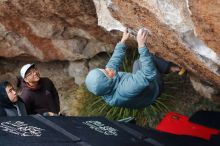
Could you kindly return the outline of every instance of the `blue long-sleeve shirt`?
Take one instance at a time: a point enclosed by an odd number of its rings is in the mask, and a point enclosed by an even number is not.
[[[122,43],[118,43],[115,48],[114,52],[111,58],[108,63],[107,62],[106,68],[110,68],[114,70],[116,74],[114,78],[113,77],[114,83],[115,83],[113,87],[112,92],[107,95],[102,96],[105,101],[109,104],[113,106],[127,107],[134,108],[139,108],[144,107],[152,103],[159,95],[160,90],[159,89],[159,84],[160,80],[159,75],[151,57],[151,55],[146,47],[140,48],[138,50],[140,57],[139,59],[141,63],[142,67],[142,68],[135,73],[133,73],[119,72],[118,70],[124,59],[126,46]]]

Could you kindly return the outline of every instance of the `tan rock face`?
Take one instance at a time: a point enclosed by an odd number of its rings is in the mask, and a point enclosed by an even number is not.
[[[95,6],[91,0],[77,0],[73,1],[65,0],[15,0],[5,0],[0,2],[0,57],[15,57],[18,59],[22,59],[46,61],[55,60],[68,60],[72,61],[92,57],[100,52],[112,50],[112,45],[116,42],[115,38],[101,28],[97,26],[97,20]],[[87,53],[84,49],[89,48],[86,46],[92,44],[102,44],[105,46],[105,50],[101,49],[94,52]]]
[[[105,0],[105,4],[113,17],[123,25],[131,28],[135,33],[141,27],[146,27],[150,33],[147,43],[150,51],[185,68],[190,72],[194,74],[201,79],[213,83],[216,87],[220,87],[220,55],[218,46],[219,46],[219,21],[220,16],[219,1],[217,0],[206,0],[192,1],[160,0],[129,0],[125,1],[117,0]],[[113,25],[109,26],[108,23],[99,23],[104,27],[113,29]],[[102,13],[98,14],[99,21],[107,21],[107,19],[103,20]],[[97,7],[104,4],[104,2],[99,2],[95,0]],[[114,28],[119,29],[123,28],[118,25]]]
[[[196,1],[190,0],[189,5],[190,5],[190,9],[192,13],[192,19],[194,23],[196,32],[197,32],[199,38],[200,38],[211,48],[218,54],[220,54],[220,40],[219,42],[220,34],[220,11],[219,9],[220,5],[220,1],[218,0],[200,0]]]

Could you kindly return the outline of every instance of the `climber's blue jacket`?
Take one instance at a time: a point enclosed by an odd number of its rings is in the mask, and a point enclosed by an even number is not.
[[[95,69],[89,73],[87,77],[85,82],[88,89],[93,93],[102,97],[109,105],[114,106],[133,108],[140,108],[145,107],[152,103],[159,96],[160,92],[160,85],[162,81],[158,72],[153,62],[151,55],[146,47],[140,48],[138,50],[140,56],[139,60],[141,63],[142,68],[135,73],[119,72],[119,68],[122,63],[125,56],[125,52],[126,48],[125,44],[118,43],[115,48],[114,52],[111,58],[105,67],[111,69],[115,71],[115,75],[113,79],[108,79],[99,69]]]

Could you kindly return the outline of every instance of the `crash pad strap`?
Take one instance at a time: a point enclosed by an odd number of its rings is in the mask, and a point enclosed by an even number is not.
[[[39,114],[35,114],[37,115],[31,115],[32,117],[41,122],[57,131],[57,132],[61,133],[72,140],[73,141],[77,143],[79,145],[88,146],[92,146],[84,142],[82,142],[80,138],[67,131],[58,125],[51,121]]]
[[[165,146],[156,140],[151,138],[150,138],[145,138],[144,141],[149,143],[155,146]]]
[[[138,139],[140,139],[151,144],[155,146],[165,146],[158,141],[152,138],[144,136],[143,134],[131,128],[130,128],[127,126],[123,124],[116,122],[111,122],[113,123],[127,132],[133,136]]]

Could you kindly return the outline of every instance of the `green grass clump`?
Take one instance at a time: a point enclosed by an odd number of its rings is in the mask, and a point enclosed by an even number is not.
[[[124,118],[131,117],[135,117],[136,120],[138,125],[142,126],[146,126],[155,127],[155,126],[159,121],[159,116],[160,118],[162,113],[169,111],[168,107],[163,103],[167,100],[167,97],[159,97],[154,103],[149,106],[145,108],[139,109],[125,108],[110,106],[104,102],[104,100],[100,97],[94,95],[88,92],[85,86],[81,86],[78,90],[77,92],[78,97],[80,97],[84,100],[81,100],[82,105],[83,105],[81,109],[80,110],[80,115],[85,116],[103,116],[109,119],[114,120],[118,120]],[[158,120],[154,120],[157,119],[158,119]]]

